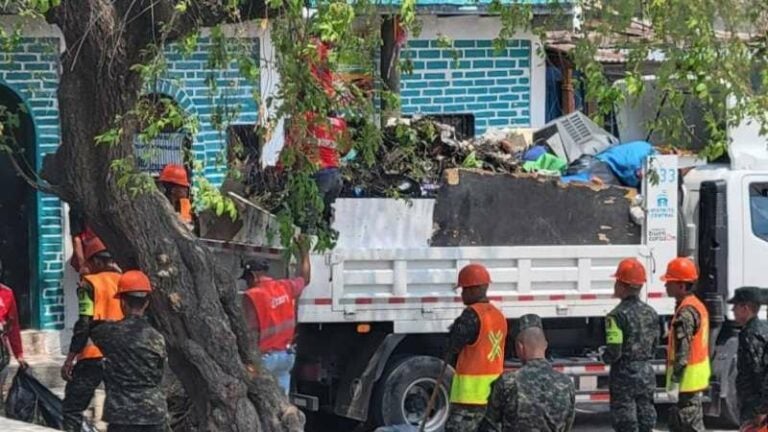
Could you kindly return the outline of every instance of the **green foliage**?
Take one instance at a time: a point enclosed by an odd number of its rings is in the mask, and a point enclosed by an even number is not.
[[[233,221],[237,219],[238,214],[236,205],[231,198],[223,196],[218,189],[211,184],[208,180],[201,176],[195,177],[195,187],[194,194],[196,202],[196,207],[204,209],[210,209],[214,211],[217,216],[228,215]]]
[[[116,179],[117,186],[128,193],[130,197],[134,198],[139,195],[150,192],[155,189],[155,182],[149,174],[136,171],[136,163],[132,157],[115,159],[110,162],[110,167]]]
[[[675,147],[703,146],[700,155],[713,159],[725,154],[728,146],[726,126],[734,126],[749,116],[766,125],[767,102],[765,86],[755,85],[756,71],[764,70],[766,56],[764,31],[768,14],[768,3],[756,0],[658,0],[647,2],[636,0],[616,0],[609,2],[587,1],[584,6],[584,24],[574,58],[579,69],[584,72],[584,83],[590,98],[598,103],[597,118],[607,115],[616,103],[634,98],[650,87],[640,79],[652,64],[660,114],[647,125],[667,140],[661,144]],[[620,49],[626,59],[626,90],[613,89],[595,58],[598,44],[607,40],[613,41],[616,50]],[[692,131],[684,115],[690,106],[698,106],[703,110],[704,131]],[[621,37],[629,27],[640,28],[640,23],[652,30],[640,38]],[[696,142],[703,132],[708,138],[707,143]]]
[[[22,4],[26,8],[30,10],[38,13],[43,14],[47,13],[51,8],[61,5],[61,0],[24,0],[17,2]]]
[[[467,168],[475,168],[477,169],[482,168],[482,161],[478,160],[477,156],[475,151],[472,151],[464,160],[462,163],[462,167]]]
[[[699,153],[714,160],[728,149],[726,129],[749,117],[768,127],[768,50],[765,44],[768,3],[763,0],[580,0],[582,26],[574,34],[575,48],[568,54],[580,73],[580,85],[596,108],[593,116],[600,121],[612,114],[617,104],[632,101],[653,87],[658,94],[659,115],[647,125],[666,139],[662,144],[677,147],[694,145],[696,133],[688,124],[684,114],[693,103],[702,109],[705,132],[710,139]],[[307,112],[323,119],[341,112],[352,126],[353,147],[364,163],[373,166],[381,156],[382,133],[377,126],[377,103],[383,101],[387,107],[399,107],[398,96],[388,91],[377,92],[378,101],[354,86],[335,86],[330,91],[320,86],[311,71],[321,63],[334,73],[365,73],[377,77],[376,53],[381,47],[380,20],[373,0],[317,0],[316,13],[307,15],[305,0],[267,0],[268,6],[281,14],[261,20],[261,28],[269,26],[276,57],[267,60],[281,75],[276,96],[266,99],[253,95],[260,112],[258,128],[265,142],[283,120],[288,120],[292,144],[309,142]],[[223,138],[228,126],[238,119],[241,110],[229,100],[240,91],[237,86],[244,82],[260,87],[264,65],[240,26],[210,28],[211,46],[206,64],[208,96],[215,104],[210,121]],[[278,216],[281,236],[287,247],[296,225],[321,237],[319,249],[331,247],[335,235],[320,217],[324,208],[312,178],[315,168],[312,152],[290,147],[280,156],[288,174]],[[113,127],[96,137],[97,145],[115,145],[133,138],[134,130],[145,143],[167,130],[184,130],[194,135],[199,122],[170,102],[148,105],[139,97],[136,108],[117,119]],[[500,53],[522,32],[531,33],[544,40],[547,31],[569,28],[571,2],[549,1],[549,14],[537,16],[531,2],[492,0],[487,12],[498,17],[503,25],[493,46]],[[139,63],[130,68],[150,87],[168,74],[166,37],[176,19],[195,10],[190,0],[175,1],[173,18],[162,26],[163,32],[157,43],[146,47]],[[196,178],[196,205],[235,217],[234,205],[201,177]],[[394,138],[399,145],[393,155],[417,166],[416,141],[438,132],[397,126]],[[615,85],[598,59],[599,47],[607,43],[626,60],[624,89]],[[133,194],[148,190],[146,177],[135,172],[132,158],[112,161],[119,182]],[[416,0],[402,0],[398,20],[412,38],[420,33]],[[40,16],[60,4],[60,0],[18,0],[0,4],[17,6],[22,14]],[[176,38],[174,47],[187,57],[197,50],[201,28]],[[0,31],[0,47],[6,52],[15,50],[22,38],[21,28]],[[449,38],[440,35],[438,43],[456,62],[460,55]],[[654,30],[638,38],[627,37],[626,29],[641,23]],[[238,23],[240,0],[227,0],[228,20]],[[317,56],[320,41],[335,45],[326,63]],[[403,74],[414,69],[407,50],[396,65]],[[228,166],[224,145],[215,162],[223,172]],[[239,77],[222,77],[216,72],[226,68],[237,68]],[[7,151],[8,127],[14,126],[6,120],[2,148]],[[544,56],[543,44],[534,41],[534,53]],[[642,78],[651,71],[657,78],[651,83]],[[468,166],[477,165],[471,155],[463,162]],[[412,166],[408,171],[418,177],[420,167]],[[386,87],[376,81],[375,88]]]

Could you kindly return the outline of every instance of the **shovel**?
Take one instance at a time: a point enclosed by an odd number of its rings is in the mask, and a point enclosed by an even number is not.
[[[431,395],[427,405],[426,411],[422,420],[419,428],[419,432],[424,432],[426,424],[436,402],[437,397],[442,380],[447,370],[449,353],[446,353],[442,366]]]

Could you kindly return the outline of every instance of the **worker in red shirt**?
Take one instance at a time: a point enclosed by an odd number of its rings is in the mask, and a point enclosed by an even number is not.
[[[326,118],[314,112],[305,113],[302,120],[305,131],[300,130],[298,121],[288,122],[286,146],[294,148],[314,164],[317,170],[313,176],[324,205],[323,216],[324,220],[330,221],[332,215],[331,206],[342,190],[343,186],[342,176],[339,169],[341,157],[347,154],[351,148],[351,140],[347,124],[345,120],[331,111]],[[309,59],[310,70],[313,81],[332,102],[338,98],[338,92],[334,85],[334,75],[329,66],[329,55],[332,48],[331,44],[315,38],[313,42],[316,54],[313,58]],[[282,168],[280,163],[277,168]]]
[[[288,395],[290,388],[290,374],[296,359],[292,345],[295,333],[296,319],[296,302],[304,288],[310,282],[311,270],[309,255],[309,247],[306,241],[299,241],[299,277],[275,280],[267,276],[270,266],[266,260],[253,260],[245,263],[242,279],[246,280],[249,288],[244,292],[243,309],[247,325],[250,330],[258,332],[258,351],[261,355],[263,366],[274,375],[285,394]]]
[[[10,361],[10,353],[7,351],[9,346],[21,369],[28,369],[28,364],[24,359],[20,331],[20,325],[14,293],[9,287],[0,283],[0,401],[4,401],[4,396],[3,391],[8,372],[7,366]],[[3,271],[2,263],[0,260],[0,279],[2,279]]]
[[[87,223],[83,211],[74,206],[70,208],[69,215],[70,234],[72,238],[73,254],[69,264],[80,274],[87,274],[88,270],[85,265],[86,261],[84,254],[84,245],[97,236],[90,228]]]

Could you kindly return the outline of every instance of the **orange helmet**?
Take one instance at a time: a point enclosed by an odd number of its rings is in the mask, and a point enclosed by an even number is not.
[[[86,261],[90,260],[90,259],[99,254],[105,255],[109,255],[107,248],[101,240],[97,237],[93,237],[87,241],[84,246],[84,257]]]
[[[662,281],[667,282],[687,282],[691,283],[697,281],[698,277],[698,271],[695,264],[690,258],[679,257],[674,259],[669,263],[665,274],[661,278]]]
[[[124,273],[120,278],[118,282],[118,290],[114,297],[118,298],[122,295],[127,294],[139,296],[145,296],[152,292],[151,284],[146,274],[137,270],[131,270]]]
[[[487,285],[491,283],[490,275],[487,269],[481,264],[470,264],[462,268],[460,272],[459,271],[457,288],[460,287],[464,288],[469,287],[473,287]]]
[[[159,179],[162,182],[168,183],[184,187],[190,187],[190,185],[187,174],[186,169],[182,165],[176,164],[167,164],[163,169],[160,174]]]
[[[635,258],[628,258],[621,261],[618,266],[616,272],[613,276],[617,280],[624,283],[637,286],[645,284],[647,280],[645,268],[640,261]]]

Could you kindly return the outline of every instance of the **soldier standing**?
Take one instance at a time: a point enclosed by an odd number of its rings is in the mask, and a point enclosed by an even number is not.
[[[477,432],[508,432],[519,431],[566,432],[571,430],[575,416],[575,388],[571,378],[555,370],[545,358],[547,343],[540,317],[529,313],[520,318],[520,327],[515,344],[517,355],[525,364],[517,372],[506,372],[494,382],[485,415]]]
[[[97,388],[103,381],[102,353],[92,342],[90,331],[93,323],[101,321],[116,321],[124,318],[119,303],[114,297],[117,291],[120,272],[106,247],[98,237],[91,237],[86,244],[84,252],[86,261],[82,272],[87,274],[82,276],[80,285],[77,290],[79,317],[74,327],[68,355],[61,369],[62,378],[66,381],[65,396],[62,404],[63,414],[63,431],[78,432],[82,429],[83,412],[88,406]]]
[[[152,290],[148,277],[143,272],[132,270],[123,274],[119,281],[117,297],[120,301],[125,317],[122,321],[96,323],[92,328],[91,337],[104,354],[106,394],[104,413],[104,420],[109,423],[108,432],[165,432],[167,420],[167,408],[165,395],[161,387],[167,356],[164,337],[148,323],[143,315],[149,304],[149,296]]]
[[[491,281],[489,272],[484,266],[477,264],[469,264],[461,270],[458,277],[458,287],[462,288],[461,297],[467,308],[454,322],[449,333],[449,353],[458,355],[451,389],[450,402],[450,412],[445,428],[445,432],[475,431],[484,415],[492,383],[503,372],[505,341],[507,334],[507,322],[501,311],[491,304],[487,297],[487,290]]]
[[[758,318],[762,296],[759,288],[751,287],[743,287],[736,290],[732,299],[727,302],[732,305],[735,323],[743,328],[739,334],[736,383],[738,403],[740,409],[739,418],[741,427],[743,431],[754,430],[766,424],[766,416],[768,412],[768,352],[766,348],[768,344],[768,324]]]
[[[657,313],[648,305],[639,299],[639,293],[646,281],[646,273],[644,267],[637,259],[631,258],[621,261],[615,275],[614,295],[622,300],[606,317],[606,348],[602,359],[611,366],[609,379],[610,405],[613,427],[618,432],[651,432],[656,422],[657,414],[654,407],[655,376],[651,363],[659,336],[659,321]]]
[[[704,432],[702,399],[704,390],[708,388],[711,371],[709,357],[709,317],[707,309],[693,292],[694,283],[698,280],[698,272],[694,262],[687,258],[676,258],[670,262],[662,279],[666,284],[667,294],[676,299],[676,309],[671,323],[667,352],[667,391],[672,400],[677,399],[677,405],[671,408],[669,418],[670,432]]]

